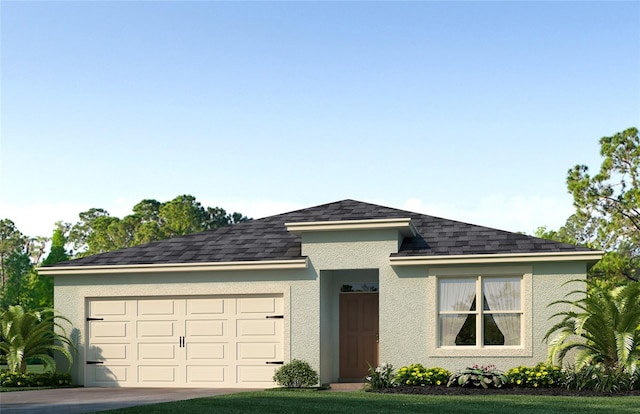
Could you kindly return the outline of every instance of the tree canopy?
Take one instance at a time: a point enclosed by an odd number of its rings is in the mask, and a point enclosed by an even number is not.
[[[640,280],[640,189],[638,181],[640,177],[640,142],[637,128],[633,127],[608,137],[600,138],[600,154],[603,158],[600,168],[596,174],[592,174],[586,165],[575,165],[567,174],[567,189],[572,196],[576,211],[559,230],[549,230],[543,227],[536,232],[537,236],[564,242],[578,244],[597,249],[601,249],[607,252],[601,261],[591,269],[590,275],[630,280]]]
[[[245,216],[236,212],[229,214],[221,207],[205,207],[191,195],[181,195],[165,203],[150,199],[142,200],[132,208],[132,214],[119,218],[111,215],[103,208],[92,208],[79,214],[79,220],[75,223],[56,222],[52,237],[29,237],[20,232],[13,221],[6,219],[0,219],[0,308],[5,309],[11,305],[21,305],[24,309],[47,308],[53,306],[53,285],[51,277],[40,277],[35,267],[39,265],[49,265],[75,257],[80,257],[216,228],[231,224],[251,220]],[[50,241],[49,253],[45,256],[45,246]]]
[[[205,207],[191,195],[181,195],[164,203],[151,199],[145,199],[134,206],[131,214],[121,218],[111,216],[106,210],[99,208],[93,208],[79,214],[80,221],[70,226],[68,242],[72,245],[75,257],[81,257],[128,247],[150,242],[217,228],[228,225],[249,220],[246,216],[236,212],[229,214],[221,207]]]

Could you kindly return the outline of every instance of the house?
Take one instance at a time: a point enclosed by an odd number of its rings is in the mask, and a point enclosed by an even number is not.
[[[221,228],[42,267],[39,273],[54,276],[56,308],[73,322],[78,351],[72,372],[75,381],[86,386],[235,387],[271,387],[274,370],[291,359],[305,360],[318,370],[321,383],[361,380],[370,365],[387,362],[397,367],[413,363],[456,370],[472,364],[494,364],[503,369],[547,360],[547,347],[542,338],[551,325],[550,316],[558,310],[547,306],[577,287],[564,282],[585,278],[587,269],[602,257],[600,251],[352,200],[344,200]]]

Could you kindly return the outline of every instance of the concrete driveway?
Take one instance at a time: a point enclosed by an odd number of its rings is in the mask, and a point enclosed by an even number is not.
[[[6,392],[0,393],[0,413],[5,414],[23,413],[28,414],[42,413],[61,414],[71,414],[95,412],[127,407],[190,399],[249,391],[249,389],[219,389],[187,388],[70,388],[26,391]]]

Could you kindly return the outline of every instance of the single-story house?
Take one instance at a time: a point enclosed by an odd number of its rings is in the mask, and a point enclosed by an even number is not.
[[[55,308],[72,321],[79,352],[71,372],[76,382],[85,386],[160,387],[271,387],[274,370],[291,359],[305,360],[318,370],[321,383],[362,380],[369,366],[387,362],[397,367],[413,363],[456,370],[474,364],[494,364],[503,369],[547,360],[547,346],[542,340],[557,309],[547,307],[577,287],[564,282],[585,278],[588,267],[600,259],[602,252],[533,237],[353,200],[344,200],[212,230],[41,267],[40,274],[54,276]]]

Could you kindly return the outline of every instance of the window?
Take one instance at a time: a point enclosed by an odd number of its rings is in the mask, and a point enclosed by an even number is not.
[[[438,302],[439,324],[439,347],[453,347],[520,346],[522,342],[522,308],[521,291],[522,277],[508,277],[477,276],[473,277],[443,277],[438,279],[438,286],[439,298]]]

